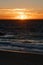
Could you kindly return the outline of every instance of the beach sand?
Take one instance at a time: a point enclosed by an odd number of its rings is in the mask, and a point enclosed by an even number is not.
[[[0,65],[43,65],[43,55],[36,54],[26,53],[25,54],[23,53],[13,52],[1,51],[0,52]]]

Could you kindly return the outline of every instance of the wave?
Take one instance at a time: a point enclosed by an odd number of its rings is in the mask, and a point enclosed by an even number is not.
[[[27,43],[24,42],[27,40],[21,40],[23,41],[19,40],[15,40],[14,42],[12,41],[0,41],[0,51],[1,49],[6,50],[10,50],[15,51],[13,50],[17,51],[21,51],[30,52],[41,53],[39,54],[43,53],[43,43],[32,43],[34,42],[30,43],[25,42]]]
[[[21,51],[25,52],[23,51],[27,52],[31,52],[43,54],[43,40],[41,38],[40,40],[36,39],[31,39],[27,38],[29,39],[25,38],[21,39],[18,35],[19,38],[18,39],[16,35],[9,35],[7,34],[3,36],[0,36],[0,50],[8,50],[17,51]]]

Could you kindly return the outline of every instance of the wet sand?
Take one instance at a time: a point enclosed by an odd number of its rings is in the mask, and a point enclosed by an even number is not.
[[[29,54],[24,53],[26,54],[21,53],[23,54],[15,52],[13,53],[14,52],[1,51],[0,52],[0,65],[43,65],[43,55],[33,54],[27,53]]]

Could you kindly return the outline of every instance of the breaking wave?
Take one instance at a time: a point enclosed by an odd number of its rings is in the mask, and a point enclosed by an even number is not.
[[[43,40],[35,40],[29,39],[25,39],[13,38],[16,36],[12,35],[3,35],[5,36],[0,36],[0,50],[8,50],[17,51],[21,51],[22,53],[22,51],[26,52],[30,52],[39,53],[43,54]]]

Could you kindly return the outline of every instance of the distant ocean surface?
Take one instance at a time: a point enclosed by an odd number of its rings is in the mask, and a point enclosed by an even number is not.
[[[32,53],[39,54],[37,53],[42,54],[43,54],[43,20],[42,19],[38,19],[36,20],[0,20],[0,50],[3,50],[14,51],[12,52],[16,51],[22,53]]]

